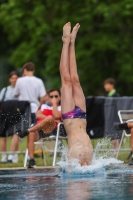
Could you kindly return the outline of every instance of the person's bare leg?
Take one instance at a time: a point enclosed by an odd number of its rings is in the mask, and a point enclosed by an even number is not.
[[[132,152],[133,154],[133,129],[132,127],[130,132],[131,134],[131,139],[130,140]]]
[[[117,150],[119,146],[119,139],[116,138],[115,141],[115,149]]]
[[[35,158],[34,157],[34,142],[38,140],[39,140],[39,135],[37,131],[33,132],[30,132],[28,136],[28,152],[31,159]]]
[[[11,146],[10,151],[12,151],[13,152],[18,150],[19,136],[17,134],[13,134],[11,142]]]
[[[129,122],[128,124],[127,122],[127,125],[129,129],[132,128],[133,128],[133,122]]]
[[[43,145],[42,144],[38,144],[37,148],[34,150],[34,156],[36,154],[37,155],[41,154],[43,149]],[[42,141],[41,139],[40,141]]]
[[[6,137],[3,137],[1,140],[1,150],[2,152],[6,152]]]
[[[131,135],[130,140],[131,148],[131,152],[132,158],[128,165],[133,165],[133,129],[132,127],[130,131]],[[130,159],[130,155],[129,153],[129,157]]]
[[[76,106],[78,106],[85,112],[86,112],[86,108],[85,99],[82,88],[81,87],[77,71],[77,67],[75,51],[75,41],[77,33],[80,27],[79,23],[77,23],[74,27],[71,34],[70,51],[70,74],[72,82],[73,94],[74,101]]]
[[[117,153],[117,152],[119,145],[119,139],[116,138],[111,141],[112,149],[112,155],[116,155]]]
[[[44,120],[32,127],[27,130],[29,131],[28,138],[28,149],[29,155],[31,159],[34,158],[34,142],[38,140],[39,139],[39,135],[37,131],[40,130],[41,130],[46,134],[50,133],[51,132],[52,132],[55,127],[55,121],[53,117],[52,116],[48,116],[48,117],[44,119]]]
[[[18,161],[18,154],[15,154],[15,150],[16,152],[18,150],[19,138],[20,137],[16,134],[13,134],[11,141],[11,145],[10,150],[12,152],[14,152],[14,153],[9,154],[8,157],[8,162],[13,162],[17,163]]]
[[[6,152],[6,142],[6,140],[7,142],[6,137],[2,137],[4,138],[1,138],[1,150],[2,152]],[[1,158],[2,156],[1,160],[2,162],[6,162],[7,161],[7,157],[6,153],[4,154],[2,154]]]
[[[74,27],[71,34],[70,51],[69,50],[70,56],[70,73],[72,84],[73,95],[74,101],[76,106],[80,107],[85,113],[86,111],[86,106],[84,94],[80,84],[78,75],[77,70],[76,58],[75,53],[75,41],[77,33],[79,29],[80,25],[77,23]],[[69,153],[69,154],[71,158],[71,154],[75,155],[75,157],[79,159],[81,166],[85,166],[92,163],[91,162],[93,153],[92,143],[91,145],[90,139],[86,132],[86,128],[83,128],[84,127],[86,127],[86,121],[85,119],[81,119],[82,127],[84,130],[82,133],[82,137],[78,132],[74,139],[77,144],[80,141],[79,145],[80,144],[78,149],[77,150],[77,145],[75,145],[74,144]],[[71,136],[70,134],[71,139],[73,138],[72,134]]]
[[[114,138],[111,142],[112,150],[114,150],[115,146],[115,142]],[[114,154],[114,151],[112,151],[112,154]]]
[[[55,121],[53,117],[54,116],[49,116],[47,117],[39,123],[28,129],[29,132],[34,132],[40,130],[42,130],[45,134],[49,134],[50,133],[54,130],[55,126]]]
[[[75,106],[73,98],[72,89],[72,85],[71,81],[69,65],[70,65],[69,60],[69,54],[70,36],[71,26],[70,22],[69,22],[65,24],[63,28],[63,34],[62,38],[63,44],[61,56],[60,63],[60,72],[62,84],[61,93],[61,103],[62,111],[63,115],[65,113],[73,110]]]

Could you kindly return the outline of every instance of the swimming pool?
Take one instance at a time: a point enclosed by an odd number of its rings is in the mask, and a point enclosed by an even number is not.
[[[79,200],[85,200],[89,199],[94,200],[110,200],[115,199],[122,200],[133,199],[133,166],[128,166],[124,164],[112,164],[98,170],[94,173],[74,174],[62,173],[62,168],[33,169],[11,170],[0,170],[0,199],[3,200],[13,200],[11,199],[20,200],[26,199],[39,200],[45,199],[48,200],[57,200],[55,199],[72,200],[74,199]]]

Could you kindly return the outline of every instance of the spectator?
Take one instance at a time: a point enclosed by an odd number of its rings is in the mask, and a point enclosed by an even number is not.
[[[132,156],[132,158],[128,165],[133,165],[133,122],[129,122],[127,123],[115,123],[114,126],[115,130],[119,131],[124,130],[128,130],[128,134],[131,134],[130,145],[131,143],[131,154],[130,152],[129,157]]]
[[[50,101],[46,104],[42,104],[42,105],[39,110],[38,110],[36,114],[36,118],[38,119],[37,123],[40,123],[42,120],[47,119],[48,116],[52,115],[57,125],[61,120],[61,108],[60,103],[61,95],[60,90],[56,89],[53,89],[48,92],[49,100]],[[46,136],[46,134],[42,131],[38,131],[40,132],[30,132],[28,136],[28,149],[30,158],[29,163],[29,168],[34,168],[36,163],[35,164],[34,155],[34,142]]]
[[[119,93],[118,94],[115,88],[115,80],[113,78],[109,78],[105,80],[104,83],[104,88],[107,93],[108,91],[108,97],[119,97],[120,96]]]
[[[28,101],[30,102],[31,108],[31,119],[32,123],[36,123],[36,119],[35,114],[38,109],[38,108],[43,102],[45,100],[46,92],[44,85],[41,79],[34,76],[34,64],[31,62],[29,62],[25,64],[22,69],[23,71],[23,77],[22,77],[18,79],[16,84],[14,94],[16,98],[17,96],[19,100],[24,101],[22,100]],[[40,99],[40,103],[39,101]]]
[[[16,82],[18,78],[18,73],[16,71],[12,71],[9,76],[9,79],[10,85],[2,89],[0,95],[0,101],[16,100],[18,98],[14,97],[14,90]],[[7,162],[12,162],[12,155],[10,155],[9,154],[8,159],[7,161],[7,156],[6,154],[2,154],[1,162],[5,163],[5,162],[9,161]],[[11,150],[12,152],[12,148],[15,144],[16,148],[17,151],[18,148],[18,141],[19,137],[16,141],[15,136],[16,135],[13,135],[11,143]],[[2,137],[1,144],[1,151],[6,152],[6,137]],[[17,158],[16,159],[17,161]]]
[[[108,97],[118,97],[120,96],[119,93],[118,94],[115,88],[115,80],[113,78],[109,78],[105,80],[104,83],[104,88],[107,93],[108,91]],[[116,150],[117,148],[118,150],[120,140],[121,138],[121,134],[118,134],[117,132],[113,134],[112,133],[111,138],[112,148]],[[114,154],[117,152],[113,152]]]

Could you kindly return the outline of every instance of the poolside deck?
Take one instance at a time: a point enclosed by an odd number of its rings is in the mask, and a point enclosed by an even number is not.
[[[32,168],[22,167],[16,167],[10,168],[12,167],[8,168],[0,168],[0,170],[22,170],[27,169],[25,170],[34,169],[45,169],[54,170],[52,169],[57,170],[61,170],[61,167],[59,166],[53,166],[55,167],[51,166],[37,166],[36,168]]]

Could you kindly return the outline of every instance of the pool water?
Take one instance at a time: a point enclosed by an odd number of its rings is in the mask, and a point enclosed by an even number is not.
[[[0,200],[21,200],[25,199],[40,200],[44,199],[49,200],[74,200],[89,200],[87,199],[96,200],[124,200],[133,199],[133,167],[126,165],[121,162],[116,160],[107,159],[97,160],[97,163],[93,163],[91,167],[71,167],[75,169],[68,173],[67,170],[69,166],[61,163],[59,164],[62,165],[62,168],[59,167],[55,168],[34,169],[12,170],[0,170]]]

